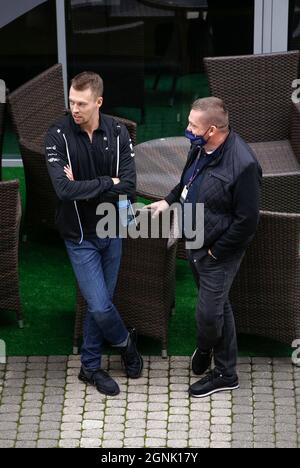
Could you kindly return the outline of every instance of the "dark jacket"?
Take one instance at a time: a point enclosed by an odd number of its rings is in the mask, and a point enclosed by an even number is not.
[[[110,117],[101,114],[99,131],[103,133],[103,138],[107,150],[97,155],[97,166],[87,152],[80,150],[78,135],[80,128],[74,122],[72,116],[68,115],[50,127],[45,140],[45,150],[47,167],[58,199],[58,204],[56,216],[56,223],[63,238],[81,243],[83,239],[85,225],[82,220],[90,221],[86,217],[91,215],[91,206],[94,215],[97,205],[102,202],[117,202],[120,195],[127,195],[130,199],[135,196],[136,184],[136,174],[133,147],[126,127]],[[117,163],[117,142],[118,138],[120,150],[119,184],[114,185],[112,178],[116,177]],[[71,165],[75,181],[70,181],[64,173],[65,165]]]
[[[206,255],[209,248],[217,259],[225,258],[237,252],[245,250],[253,238],[259,221],[260,188],[262,175],[262,170],[252,150],[235,132],[231,130],[226,140],[223,144],[217,156],[203,170],[201,183],[197,201],[204,204],[204,245],[202,249],[192,252],[192,256],[199,259]],[[181,181],[165,199],[170,204],[179,201],[183,188],[182,177]],[[184,172],[193,163],[198,152],[191,149]],[[193,219],[193,229],[197,220]]]

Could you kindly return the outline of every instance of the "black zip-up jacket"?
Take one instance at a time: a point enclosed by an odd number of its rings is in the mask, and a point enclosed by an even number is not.
[[[201,172],[201,184],[196,203],[204,203],[204,246],[200,249],[189,252],[195,260],[202,258],[211,249],[212,253],[216,259],[226,258],[234,254],[245,250],[255,235],[259,219],[260,191],[262,176],[262,170],[252,150],[232,129],[227,138],[220,149],[217,156]],[[183,187],[183,176],[180,182],[165,199],[170,204],[179,202]],[[194,162],[199,151],[195,151],[192,145],[183,174]],[[196,225],[196,219],[192,219],[193,229]]]
[[[62,238],[81,243],[86,233],[87,227],[94,226],[94,235],[96,235],[96,208],[100,202],[117,202],[120,195],[126,195],[130,199],[134,199],[136,187],[136,173],[133,147],[126,127],[110,117],[100,113],[100,124],[97,130],[98,146],[101,150],[95,152],[87,134],[81,131],[80,127],[74,122],[71,113],[50,127],[45,140],[45,150],[47,167],[58,199],[58,205],[56,215],[56,223]],[[118,176],[120,180],[120,184],[114,185],[112,178],[116,177],[117,165],[117,143],[118,139],[120,152],[119,171]],[[64,166],[71,165],[75,181],[70,181],[64,172]],[[95,137],[94,131],[93,142]]]

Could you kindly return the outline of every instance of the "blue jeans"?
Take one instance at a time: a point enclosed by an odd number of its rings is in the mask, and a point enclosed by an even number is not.
[[[127,340],[128,332],[116,308],[112,302],[113,296],[117,281],[122,251],[122,239],[96,239],[84,240],[80,245],[71,241],[65,240],[65,243],[70,260],[82,294],[87,303],[88,308],[84,326],[83,343],[81,350],[81,361],[84,368],[89,371],[93,371],[101,368],[101,362],[102,346],[104,339],[116,346]]]

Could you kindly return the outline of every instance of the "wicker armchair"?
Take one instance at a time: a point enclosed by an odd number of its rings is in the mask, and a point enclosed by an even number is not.
[[[2,151],[3,147],[4,129],[5,114],[6,104],[6,88],[5,84],[3,80],[0,80],[0,182],[2,179]]]
[[[251,145],[263,169],[263,174],[287,173],[300,171],[300,104],[292,103],[292,81],[297,78],[298,67],[300,58],[300,51],[281,53],[228,57],[205,58],[204,61],[208,76],[211,94],[224,100],[229,110],[232,127]]]
[[[24,223],[25,229],[29,227],[43,226],[48,228],[55,229],[55,210],[57,199],[48,174],[44,154],[44,137],[50,125],[65,114],[65,109],[62,70],[62,66],[57,64],[23,85],[8,96],[8,105],[14,127],[19,140],[20,149],[24,167],[26,186],[26,207]]]
[[[11,310],[16,312],[19,327],[23,329],[23,323],[19,291],[18,268],[18,259],[19,231],[21,215],[21,205],[19,191],[19,183],[16,179],[12,181],[0,182],[0,310]]]
[[[25,228],[31,226],[42,226],[52,229],[56,229],[55,222],[55,214],[57,199],[47,170],[44,153],[44,139],[49,127],[66,113],[64,95],[62,72],[62,66],[57,64],[23,85],[8,96],[8,104],[15,130],[18,136],[21,154],[24,166],[26,185],[26,197]],[[127,126],[134,145],[136,141],[136,123],[128,120],[115,117]]]
[[[238,332],[260,335],[278,340],[291,345],[292,341],[300,337],[300,255],[299,251],[300,241],[300,174],[279,175],[264,178],[261,218],[260,223],[255,239],[247,251],[246,255],[231,291],[231,296],[236,318]]]
[[[123,239],[123,253],[118,281],[114,298],[114,302],[117,307],[127,326],[135,327],[139,334],[151,337],[160,341],[162,346],[162,358],[167,357],[167,345],[169,317],[175,303],[175,293],[176,243],[169,247],[167,239],[129,239]],[[86,303],[77,288],[77,299],[73,349],[74,354],[78,354],[78,343],[83,331],[83,324],[86,311]]]

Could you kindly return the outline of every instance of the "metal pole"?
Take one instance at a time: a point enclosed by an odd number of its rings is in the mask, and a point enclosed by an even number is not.
[[[57,36],[58,58],[58,62],[62,64],[63,72],[64,91],[65,99],[65,104],[67,108],[68,102],[68,86],[67,63],[67,58],[66,35],[65,10],[65,0],[56,0],[56,10],[57,32]]]
[[[255,8],[254,29],[254,42],[253,53],[256,54],[261,54],[263,51],[263,19],[264,5],[264,1],[262,0],[255,0]]]

